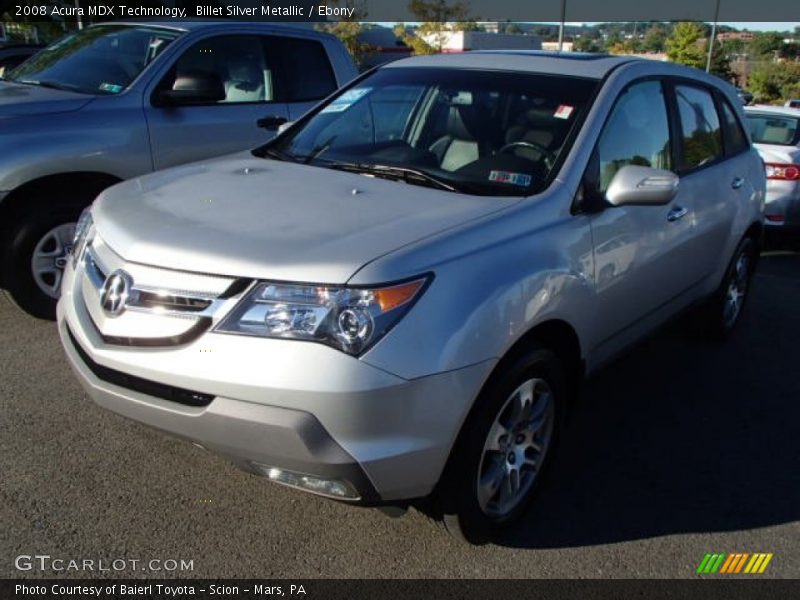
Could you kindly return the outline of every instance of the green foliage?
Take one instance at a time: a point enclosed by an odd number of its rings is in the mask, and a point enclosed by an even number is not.
[[[665,29],[659,26],[653,26],[648,29],[642,42],[642,48],[645,52],[658,53],[664,52],[666,47],[667,34]]]
[[[755,96],[756,102],[776,103],[792,98],[800,97],[800,63],[779,63],[765,63],[753,70],[748,79],[748,87]]]
[[[777,33],[773,32],[765,32],[756,34],[750,45],[750,50],[753,55],[757,57],[765,57],[770,58],[774,56],[776,52],[780,51],[783,45],[783,37]]]
[[[402,23],[395,27],[395,33],[417,54],[429,54],[439,52],[447,39],[447,35],[452,31],[478,30],[477,22],[468,20],[469,6],[467,0],[460,0],[456,2],[445,0],[410,0],[409,9],[421,24],[411,33]]]
[[[317,26],[318,29],[332,34],[340,40],[359,68],[363,65],[363,61],[366,55],[373,50],[371,45],[361,41],[359,37],[364,30],[364,23],[367,13],[364,3],[358,0],[343,0],[340,4],[355,9],[353,16],[346,20],[326,23]],[[332,4],[339,5],[341,0],[328,0]]]
[[[670,61],[701,69],[705,68],[705,56],[702,47],[699,42],[703,34],[703,30],[697,23],[691,22],[680,22],[674,26],[672,33],[666,41],[666,46],[667,56]]]

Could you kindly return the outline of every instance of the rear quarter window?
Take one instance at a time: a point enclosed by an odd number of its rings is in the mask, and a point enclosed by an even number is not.
[[[800,133],[798,123],[799,119],[795,117],[767,114],[747,113],[747,121],[753,143],[771,144],[774,145],[795,145],[799,143]]]

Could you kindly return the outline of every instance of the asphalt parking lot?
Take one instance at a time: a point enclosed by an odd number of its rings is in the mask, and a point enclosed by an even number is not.
[[[222,459],[104,411],[84,398],[62,355],[54,325],[26,317],[0,299],[0,577],[18,577],[13,558],[22,554],[47,554],[68,559],[192,559],[195,570],[174,575],[201,577],[421,577],[691,577],[706,552],[769,552],[775,555],[764,577],[800,577],[800,275],[800,253],[776,252],[763,256],[747,311],[734,337],[726,345],[700,342],[681,323],[671,326],[590,381],[569,423],[567,444],[543,493],[520,527],[496,545],[472,547],[461,546],[416,512],[393,520],[376,511],[345,506],[289,490],[235,470]],[[120,576],[141,576],[147,573],[121,571]]]

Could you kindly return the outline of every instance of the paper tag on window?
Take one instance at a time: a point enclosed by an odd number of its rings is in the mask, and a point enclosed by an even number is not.
[[[569,105],[559,105],[554,114],[554,117],[561,119],[569,119],[574,110],[574,107]]]
[[[342,112],[346,110],[354,103],[371,91],[372,87],[364,87],[362,88],[354,88],[345,92],[322,110],[321,113],[331,113]]]
[[[531,184],[532,177],[527,174],[492,170],[489,175],[489,180],[498,183],[502,183],[526,187]]]

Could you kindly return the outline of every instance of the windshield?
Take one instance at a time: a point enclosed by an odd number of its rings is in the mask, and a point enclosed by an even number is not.
[[[258,151],[258,155],[365,173],[369,175],[403,180],[408,183],[483,195],[528,195],[544,189],[560,156],[566,152],[570,132],[580,120],[596,86],[596,81],[562,76],[433,68],[383,68],[340,94],[321,108],[302,125]]]
[[[800,131],[798,131],[798,118],[780,115],[756,114],[747,114],[747,120],[752,140],[754,143],[758,143],[778,145],[796,145],[800,139]]]
[[[66,37],[43,50],[11,72],[7,79],[16,82],[57,88],[89,94],[116,94],[124,90],[138,75],[151,62],[175,39],[179,36],[180,32],[153,27],[113,25],[103,25],[88,28]]]

